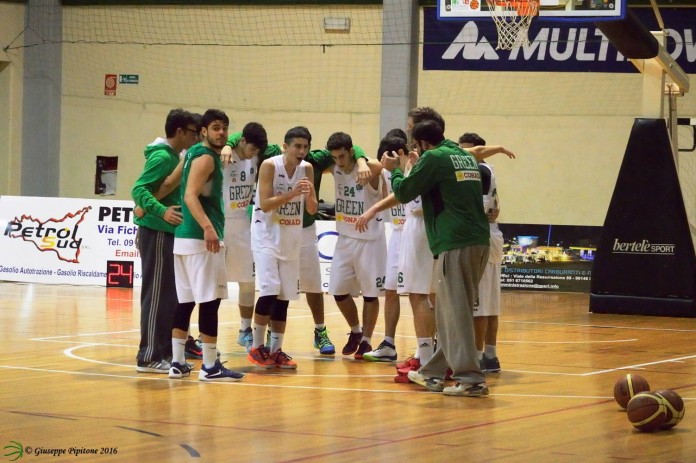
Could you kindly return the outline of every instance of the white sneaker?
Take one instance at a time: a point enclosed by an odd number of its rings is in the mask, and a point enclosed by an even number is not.
[[[442,392],[444,388],[444,381],[441,379],[433,377],[427,377],[423,376],[420,372],[414,370],[408,372],[408,377],[409,381],[422,386],[433,392]]]
[[[445,387],[443,391],[443,395],[454,396],[478,397],[482,396],[489,395],[489,391],[485,383],[471,384],[457,383],[453,386]]]
[[[397,354],[395,350],[395,346],[389,343],[385,340],[375,349],[362,355],[365,360],[376,362],[393,362],[397,360]]]

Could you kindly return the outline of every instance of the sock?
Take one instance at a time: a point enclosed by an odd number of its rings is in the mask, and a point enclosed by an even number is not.
[[[251,319],[241,318],[241,322],[240,329],[241,331],[245,331],[247,329],[251,327],[252,321]]]
[[[420,359],[422,365],[431,359],[434,353],[434,347],[432,338],[417,338],[418,347],[417,352],[415,358]]]
[[[392,345],[393,346],[395,345],[395,341],[393,337],[391,337],[385,336],[384,340],[388,343]]]
[[[477,354],[478,360],[481,360],[484,354],[484,351],[482,350],[477,350]]]
[[[271,341],[270,350],[271,353],[274,353],[280,350],[281,350],[282,343],[283,341],[284,333],[278,333],[271,331],[271,335],[270,337]]]
[[[352,333],[361,333],[362,331],[362,330],[360,325],[355,325],[350,327]]]
[[[325,328],[325,324],[323,323],[319,324],[315,324],[315,329],[319,331],[324,329]]]
[[[266,333],[266,325],[259,325],[253,322],[252,329],[253,337],[253,341],[252,348],[258,348],[264,345]]]
[[[367,343],[371,345],[371,337],[368,337],[363,335],[361,342],[366,341]]]
[[[492,345],[486,344],[484,348],[484,352],[488,358],[493,358],[497,357],[497,347],[496,345]]]
[[[203,364],[206,368],[210,368],[214,367],[217,359],[217,350],[216,343],[206,343],[202,343],[203,359]]]
[[[185,363],[185,346],[186,340],[176,338],[172,338],[172,351],[173,357],[172,361],[178,363],[182,365]]]

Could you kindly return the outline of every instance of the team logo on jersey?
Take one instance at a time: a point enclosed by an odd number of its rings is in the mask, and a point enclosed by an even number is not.
[[[480,173],[477,171],[456,171],[455,174],[457,182],[466,181],[476,180],[480,180]]]
[[[363,186],[359,184],[356,185],[356,190],[360,191],[361,190],[363,189]]]

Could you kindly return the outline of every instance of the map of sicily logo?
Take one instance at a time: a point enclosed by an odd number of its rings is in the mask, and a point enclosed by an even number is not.
[[[54,251],[59,260],[72,263],[79,263],[80,248],[83,239],[78,237],[79,226],[83,221],[87,213],[91,210],[91,206],[87,206],[73,213],[68,213],[61,218],[52,218],[44,220],[25,215],[8,222],[3,235],[10,238],[16,238],[32,244],[40,251]]]

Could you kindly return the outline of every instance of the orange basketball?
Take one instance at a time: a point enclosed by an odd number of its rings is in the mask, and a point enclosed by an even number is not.
[[[479,8],[479,1],[477,0],[471,0],[470,4],[470,8],[473,10],[478,10]]]
[[[685,412],[685,408],[683,400],[679,394],[671,390],[660,390],[655,392],[655,394],[663,398],[663,401],[666,407],[666,418],[665,422],[662,426],[662,429],[670,429],[681,421]]]
[[[614,397],[616,401],[622,408],[626,408],[629,401],[637,394],[641,392],[649,391],[650,389],[648,382],[642,377],[638,375],[627,374],[617,381],[614,386]]]
[[[651,432],[659,430],[666,422],[667,413],[664,399],[660,396],[654,393],[648,392],[643,392],[635,395],[629,402],[627,406],[627,416],[632,425],[637,429],[644,432]]]

